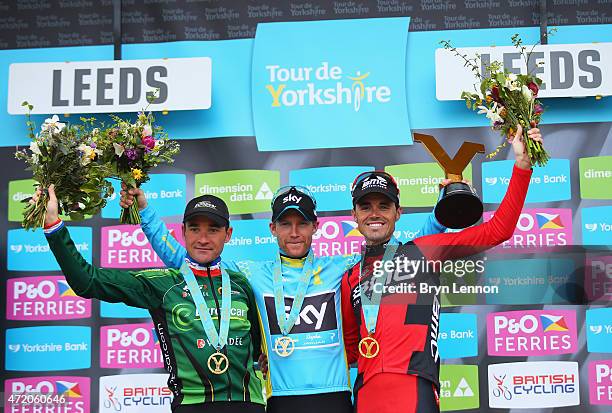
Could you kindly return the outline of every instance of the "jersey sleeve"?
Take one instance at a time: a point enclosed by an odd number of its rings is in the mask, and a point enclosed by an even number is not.
[[[358,358],[359,326],[355,313],[353,310],[351,297],[352,291],[349,281],[349,277],[351,269],[343,274],[341,285],[341,304],[342,324],[343,336],[347,360],[349,364],[357,362]]]
[[[476,226],[465,229],[460,232],[428,235],[414,240],[415,244],[422,250],[428,259],[451,259],[471,255],[486,250],[507,240],[512,236],[519,218],[527,193],[532,171],[519,168],[515,165],[512,174],[508,189],[500,205],[491,220]]]
[[[427,217],[422,228],[417,232],[416,238],[428,235],[435,234],[444,233],[447,228],[438,221],[435,216],[435,213],[432,211]]]
[[[153,208],[149,206],[140,211],[141,217],[141,227],[145,235],[149,241],[153,249],[157,254],[165,265],[170,268],[180,268],[187,254],[186,250],[172,235],[164,223]]]
[[[142,308],[153,309],[160,307],[162,303],[162,292],[155,289],[143,272],[127,271],[98,268],[86,262],[76,248],[67,228],[61,221],[52,228],[44,231],[51,250],[55,257],[68,283],[77,295],[86,298],[95,298],[110,302],[122,302],[128,305]]]

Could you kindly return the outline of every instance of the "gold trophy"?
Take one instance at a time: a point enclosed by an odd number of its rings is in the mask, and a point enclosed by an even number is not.
[[[446,178],[451,179],[451,183],[441,189],[442,193],[434,210],[436,218],[442,225],[452,229],[460,229],[468,227],[476,223],[481,218],[483,211],[483,205],[473,189],[467,184],[463,182],[462,172],[477,153],[484,153],[484,145],[471,142],[464,142],[452,160],[435,138],[434,136],[417,133],[413,133],[414,141],[424,144],[428,151],[444,171]]]

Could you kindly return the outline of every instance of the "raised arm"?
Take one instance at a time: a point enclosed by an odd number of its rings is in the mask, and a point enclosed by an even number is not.
[[[126,207],[130,205],[136,200],[140,211],[142,221],[141,226],[145,235],[149,241],[153,249],[167,267],[174,268],[180,268],[187,254],[186,250],[172,235],[165,224],[157,214],[155,210],[149,206],[144,193],[141,189],[130,189],[128,192],[122,184],[120,207]]]

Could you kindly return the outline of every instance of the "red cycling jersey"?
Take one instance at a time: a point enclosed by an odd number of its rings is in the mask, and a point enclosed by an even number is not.
[[[381,259],[386,245],[368,248],[363,260],[345,273],[342,280],[342,317],[344,340],[349,363],[358,362],[358,375],[354,389],[358,413],[386,413],[385,407],[381,408],[380,399],[385,388],[398,390],[396,396],[405,394],[407,389],[399,389],[400,386],[376,386],[380,392],[361,391],[375,375],[382,373],[413,375],[426,380],[435,386],[433,393],[439,390],[439,356],[437,346],[438,325],[441,306],[438,295],[428,293],[382,292],[375,332],[371,336],[377,341],[379,353],[375,357],[367,358],[360,355],[358,347],[360,340],[369,335],[365,325],[361,305],[361,287],[367,295],[368,280],[371,276],[373,263]],[[532,172],[515,166],[507,193],[492,219],[485,223],[454,233],[435,234],[421,237],[399,247],[394,257],[403,256],[411,259],[444,260],[468,256],[485,250],[501,243],[512,236],[523,206]],[[420,273],[412,282],[420,280],[439,286],[439,276],[433,273]],[[432,411],[428,410],[406,410],[396,405],[389,412],[408,411]],[[407,396],[416,398],[416,394]]]

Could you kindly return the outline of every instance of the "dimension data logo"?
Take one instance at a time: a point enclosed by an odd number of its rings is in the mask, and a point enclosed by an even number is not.
[[[22,229],[14,229],[8,231],[7,254],[7,266],[8,270],[21,271],[59,271],[60,269],[55,258],[51,252],[43,231],[39,229],[33,232]],[[91,262],[92,254],[91,248],[92,240],[92,229],[87,227],[70,227],[69,231],[77,249],[83,256],[87,262]]]
[[[260,150],[283,150],[317,148],[392,145],[410,143],[405,84],[407,41],[409,18],[388,18],[384,19],[359,19],[323,21],[270,23],[258,24],[253,55],[252,104],[257,143]]]
[[[90,327],[66,326],[41,326],[10,329],[6,329],[6,349],[5,354],[6,370],[27,371],[42,371],[67,370],[89,368],[91,359],[91,331]]]
[[[599,206],[601,207],[581,208],[583,245],[612,245],[612,206]]]
[[[6,397],[5,411],[13,413],[46,412],[65,412],[84,413],[90,411],[90,378],[86,377],[68,376],[49,376],[45,377],[27,377],[6,380],[4,389]],[[27,397],[29,394],[31,398],[33,395],[45,396],[50,400],[63,400],[59,403],[49,402],[45,409],[38,403],[35,408],[31,403],[10,403],[8,400],[12,395],[14,399],[18,397]]]
[[[85,318],[91,316],[91,301],[77,296],[63,276],[44,276],[40,277],[15,278],[7,280],[7,319],[25,321],[58,320]]]
[[[570,164],[568,159],[550,159],[545,167],[535,168],[530,183],[527,195],[525,203],[558,201],[571,199],[570,170]],[[513,166],[515,162],[511,160],[498,161],[486,162],[482,164],[482,178],[483,202],[488,203],[500,203],[507,191],[512,172]]]
[[[440,365],[440,411],[450,411],[471,409],[475,409],[479,408],[479,391],[478,366],[474,365]]]
[[[612,156],[601,156],[599,157],[579,158],[580,185],[580,193],[582,199],[612,199]]]

